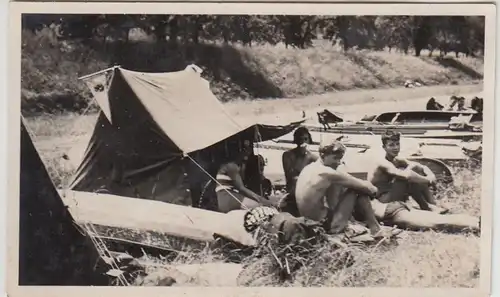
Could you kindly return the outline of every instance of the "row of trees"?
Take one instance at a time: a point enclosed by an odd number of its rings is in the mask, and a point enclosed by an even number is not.
[[[138,15],[108,14],[106,15],[23,15],[23,28],[34,31],[50,26],[57,29],[58,38],[67,39],[79,39],[83,41],[100,40],[128,40],[132,29],[140,29],[159,42],[167,42],[172,44],[209,42],[238,43],[248,46],[265,43],[275,45],[282,42],[288,47],[305,48],[313,46],[313,39],[325,39],[339,45],[346,51],[354,48],[380,50],[387,48],[399,50],[407,54],[412,50],[418,57],[423,49],[429,49],[431,54],[436,49],[442,54],[452,52],[473,55],[484,52],[484,17],[478,16],[306,16],[284,15]]]

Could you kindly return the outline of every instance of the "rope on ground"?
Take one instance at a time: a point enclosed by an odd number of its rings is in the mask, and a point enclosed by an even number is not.
[[[93,225],[87,223],[84,225],[91,240],[94,245],[103,259],[106,257],[109,259],[109,265],[114,269],[120,271],[120,268],[107,248],[104,242],[101,238],[97,236],[97,231]],[[130,285],[127,280],[122,273],[117,276],[119,282],[124,286],[128,286]]]

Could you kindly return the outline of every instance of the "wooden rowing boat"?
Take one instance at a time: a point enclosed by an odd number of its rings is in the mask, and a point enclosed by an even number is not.
[[[482,137],[482,114],[472,110],[460,111],[441,111],[427,110],[405,111],[390,111],[377,114],[366,115],[359,120],[346,121],[341,114],[331,112],[325,109],[324,111],[318,113],[318,124],[307,124],[310,131],[329,133],[358,134],[365,134],[379,135],[389,129],[396,130],[405,135],[417,138],[439,138],[462,139],[476,137]],[[450,121],[455,117],[463,117],[467,124],[467,127],[462,129],[455,129],[450,126]]]

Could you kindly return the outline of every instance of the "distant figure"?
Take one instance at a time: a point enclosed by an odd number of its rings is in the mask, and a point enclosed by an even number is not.
[[[483,98],[480,98],[476,96],[471,100],[471,109],[472,109],[479,113],[483,113]]]
[[[328,124],[330,123],[336,123],[343,122],[343,119],[338,115],[326,109],[322,111],[317,113],[319,123],[322,124],[324,129],[329,129],[332,127]]]
[[[461,111],[465,110],[465,98],[463,97],[459,97],[454,95],[450,97],[450,103],[448,109],[449,111],[454,110],[455,104],[457,107],[457,111]]]
[[[434,97],[431,97],[427,103],[426,108],[426,110],[443,110],[444,106],[437,102]]]

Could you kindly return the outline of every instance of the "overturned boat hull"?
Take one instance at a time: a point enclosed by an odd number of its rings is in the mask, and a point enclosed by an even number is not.
[[[226,237],[245,246],[254,246],[256,242],[252,235],[243,228],[243,216],[245,211],[233,211],[227,214],[186,206],[145,199],[127,197],[115,195],[66,190],[60,192],[61,198],[78,224],[82,225],[89,224],[132,230],[140,232],[155,232],[175,238],[201,243],[214,242],[217,235]]]
[[[462,138],[481,136],[483,121],[482,114],[472,110],[458,111],[426,110],[402,111],[390,111],[363,117],[361,120],[347,120],[341,116],[328,110],[317,113],[319,123],[307,126],[312,131],[334,133],[357,134],[372,134],[379,135],[388,129],[392,130],[396,130],[405,135],[413,137],[432,137],[464,139]]]
[[[387,130],[395,130],[408,137],[417,138],[430,138],[453,139],[464,140],[481,139],[483,134],[482,132],[467,131],[454,131],[449,129],[447,125],[430,125],[426,126],[422,125],[392,125],[370,124],[354,124],[330,125],[330,127],[326,128],[322,125],[317,125],[310,124],[305,125],[311,132],[315,132],[339,134],[370,135],[381,135]]]

